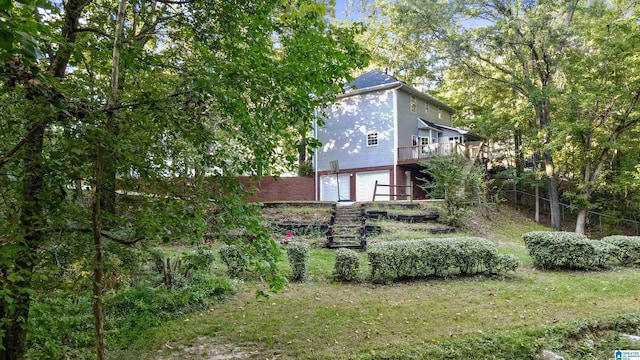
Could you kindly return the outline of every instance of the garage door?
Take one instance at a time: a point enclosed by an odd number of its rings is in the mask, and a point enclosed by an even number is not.
[[[378,181],[378,184],[390,185],[390,173],[388,169],[383,171],[361,172],[356,174],[356,201],[372,201],[376,180]],[[388,187],[378,188],[378,193],[389,194],[390,188]],[[388,197],[380,197],[375,199],[378,201],[380,200],[385,201],[391,199]]]
[[[350,174],[340,174],[339,177],[339,189],[338,186],[338,180],[335,175],[325,175],[320,177],[320,201],[329,201],[350,200]],[[340,197],[338,199],[338,189]]]

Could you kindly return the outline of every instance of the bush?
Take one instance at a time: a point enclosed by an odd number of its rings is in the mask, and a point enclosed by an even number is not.
[[[602,239],[603,242],[616,246],[617,250],[611,255],[622,265],[628,265],[636,263],[640,263],[640,236],[627,236],[615,235],[613,236],[609,236]]]
[[[220,257],[227,267],[227,271],[229,276],[234,277],[238,277],[247,271],[248,263],[244,253],[240,247],[236,245],[224,245],[219,251]]]
[[[181,288],[171,288],[164,286],[154,286],[146,281],[136,286],[122,291],[112,296],[105,297],[105,313],[107,317],[107,324],[109,329],[118,329],[114,333],[121,341],[125,341],[139,331],[159,325],[163,321],[172,317],[190,312],[206,309],[225,295],[234,292],[233,286],[229,278],[215,275],[209,272],[197,271],[191,277]]]
[[[515,255],[509,254],[498,254],[494,268],[495,271],[505,273],[511,271],[515,271],[520,265],[520,261]]]
[[[458,268],[461,274],[467,274],[481,271],[483,267],[488,270],[492,270],[494,266],[497,256],[497,250],[494,244],[490,241],[485,239],[473,237],[450,238],[449,244],[452,245],[453,257],[453,265]]]
[[[562,269],[579,270],[596,269],[604,266],[616,250],[616,247],[608,243],[597,240],[591,240],[581,234],[566,232],[556,232],[534,231],[523,235],[524,242],[529,254],[532,258],[534,266],[543,269]]]
[[[359,259],[358,255],[355,251],[348,249],[341,248],[341,249],[336,250],[336,255],[334,271],[334,278],[339,281],[353,281],[358,280],[359,276]]]
[[[304,281],[306,277],[307,273],[307,261],[309,257],[309,245],[305,243],[299,242],[291,242],[287,247],[287,253],[289,261],[292,271],[291,281]]]
[[[367,252],[371,268],[371,280],[376,281],[385,281],[398,278],[411,278],[431,276],[445,276],[452,267],[457,268],[461,273],[466,275],[486,271],[493,271],[498,260],[497,249],[493,243],[485,239],[474,237],[457,237],[455,238],[445,238],[401,241],[373,244],[368,247]]]

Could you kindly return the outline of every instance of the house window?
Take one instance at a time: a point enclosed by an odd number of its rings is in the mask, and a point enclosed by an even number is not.
[[[415,135],[411,135],[411,140],[412,146],[417,146],[418,144],[418,137]]]
[[[410,111],[413,113],[417,112],[416,111],[416,98],[412,96],[411,95],[410,102]]]
[[[374,132],[367,134],[367,146],[378,146],[378,134],[377,132]]]
[[[429,103],[425,102],[425,113],[429,113],[430,108]]]
[[[421,145],[424,146],[429,144],[429,137],[422,137],[420,138],[421,142]]]
[[[442,109],[438,108],[437,115],[438,113],[438,118],[441,119],[442,117]]]

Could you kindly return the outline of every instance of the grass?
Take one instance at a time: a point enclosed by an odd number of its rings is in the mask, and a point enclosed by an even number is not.
[[[637,314],[640,304],[637,288],[640,276],[637,268],[615,268],[599,272],[544,272],[533,269],[521,239],[521,233],[542,228],[506,208],[501,208],[490,220],[476,214],[464,231],[476,235],[481,235],[497,243],[501,252],[516,254],[524,263],[516,273],[502,276],[451,277],[447,279],[431,279],[387,285],[377,285],[367,282],[344,284],[330,281],[335,257],[333,250],[312,249],[309,265],[309,279],[305,283],[295,284],[268,298],[255,298],[255,290],[260,284],[238,282],[239,291],[234,297],[206,311],[185,316],[144,332],[125,349],[113,351],[111,358],[170,359],[179,358],[228,359],[232,358],[325,359],[347,358],[406,359],[464,359],[534,359],[542,348],[551,349],[571,359],[600,359],[613,356],[614,349],[634,346],[620,342],[614,330],[629,330],[640,325]],[[361,274],[365,277],[368,272],[366,253],[360,253]],[[284,271],[291,271],[285,261],[281,264]]]

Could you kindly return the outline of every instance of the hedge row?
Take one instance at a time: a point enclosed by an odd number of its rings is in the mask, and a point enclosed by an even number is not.
[[[476,237],[456,237],[454,238],[446,238],[400,241],[373,244],[368,247],[367,252],[371,268],[371,280],[376,281],[386,281],[395,279],[434,276],[445,276],[451,268],[457,269],[461,274],[471,274],[481,272],[506,271],[515,270],[520,263],[514,256],[499,255],[495,246],[491,241]]]
[[[523,235],[525,245],[533,261],[533,265],[539,268],[546,269],[590,270],[604,267],[608,263],[615,259],[622,265],[634,264],[640,262],[640,237],[620,236],[612,236],[606,237],[601,240],[591,240],[584,235],[568,232],[556,232],[534,231]]]

